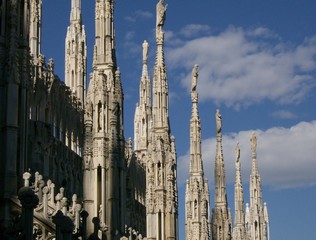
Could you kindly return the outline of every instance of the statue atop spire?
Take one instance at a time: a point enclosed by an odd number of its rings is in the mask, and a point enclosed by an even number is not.
[[[234,193],[235,201],[235,217],[233,233],[233,240],[246,239],[244,221],[244,204],[243,191],[241,175],[241,171],[240,154],[239,142],[236,143],[235,152],[235,168],[236,173],[235,186],[235,195]]]
[[[195,64],[192,70],[192,86],[191,90],[192,92],[196,91],[197,83],[198,73],[199,69],[199,65],[197,64]]]
[[[196,104],[198,101],[198,95],[196,91],[197,86],[197,82],[199,66],[196,64],[195,64],[192,70],[192,81],[191,94],[192,104],[193,102],[192,109],[193,109],[197,111],[197,107]]]
[[[216,152],[214,173],[215,181],[214,179],[215,191],[215,202],[213,210],[211,225],[212,225],[212,240],[231,239],[231,223],[232,222],[230,210],[228,207],[226,188],[226,181],[224,161],[223,153],[222,140],[222,135],[221,131],[222,127],[222,117],[219,110],[218,108],[215,115],[216,119],[216,141],[217,139]]]
[[[239,163],[240,159],[240,153],[239,142],[236,143],[235,152],[235,157],[236,163]]]
[[[163,6],[164,0],[159,0],[159,2],[157,4],[156,8],[157,12],[156,17],[156,25],[158,28],[162,28],[164,24],[166,17],[167,3],[164,7],[164,4]]]
[[[163,45],[164,39],[164,34],[162,30],[166,17],[166,15],[167,5],[164,6],[164,0],[159,0],[159,1],[156,6],[156,40],[157,44],[162,45]]]
[[[216,126],[217,134],[221,134],[222,124],[222,117],[218,108],[216,111]]]
[[[143,64],[147,64],[148,55],[148,51],[149,45],[147,41],[145,39],[142,45],[143,49]]]
[[[255,132],[252,132],[251,139],[250,138],[251,143],[252,155],[255,156],[256,154],[257,142],[257,138]]]
[[[208,182],[204,175],[201,144],[201,124],[198,112],[198,95],[196,91],[197,85],[199,65],[195,64],[192,70],[192,86],[191,90],[192,108],[192,113],[190,121],[190,178],[187,182],[186,189],[186,239],[193,239],[206,240],[210,239],[210,208],[209,204],[210,200]]]

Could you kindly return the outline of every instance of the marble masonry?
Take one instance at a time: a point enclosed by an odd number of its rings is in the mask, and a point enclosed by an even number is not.
[[[190,155],[189,178],[186,183],[185,199],[178,198],[176,138],[171,135],[172,120],[169,116],[169,82],[164,52],[165,36],[164,28],[168,5],[162,0],[156,3],[155,47],[156,51],[153,77],[148,74],[148,51],[150,46],[146,40],[142,43],[143,55],[139,87],[139,101],[136,106],[134,118],[134,139],[125,139],[123,122],[133,119],[123,119],[124,93],[120,70],[117,64],[114,9],[114,0],[95,0],[95,43],[93,49],[93,66],[91,74],[87,72],[87,36],[82,20],[81,0],[71,0],[70,20],[65,39],[65,71],[64,82],[54,73],[54,59],[47,60],[41,51],[42,41],[42,4],[42,0],[0,0],[0,202],[0,239],[56,240],[81,239],[124,239],[179,240],[178,202],[185,204],[185,235],[187,240],[270,240],[267,203],[263,203],[261,183],[257,160],[257,138],[254,132],[251,137],[252,167],[250,179],[250,204],[244,204],[244,198],[241,171],[240,150],[237,142],[235,152],[236,168],[234,221],[227,201],[225,171],[222,142],[222,117],[218,109],[215,114],[217,146],[216,151],[214,166],[214,192],[210,188],[204,172],[213,170],[203,168],[201,125],[198,108],[198,94],[197,90],[199,70],[198,65],[193,66],[191,96],[192,104],[190,124]],[[214,197],[214,206],[210,203]]]

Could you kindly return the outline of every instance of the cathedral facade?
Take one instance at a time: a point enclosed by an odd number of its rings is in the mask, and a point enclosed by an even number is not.
[[[159,0],[156,6],[156,24],[155,28],[156,52],[152,83],[148,71],[148,41],[143,42],[143,64],[139,87],[139,102],[136,107],[134,118],[134,141],[124,138],[123,113],[124,95],[120,70],[116,59],[114,19],[114,0],[95,0],[95,42],[93,50],[93,69],[87,78],[87,51],[85,27],[82,22],[81,0],[71,0],[70,20],[65,41],[65,78],[62,82],[54,72],[54,63],[52,59],[46,60],[41,51],[42,0],[0,0],[0,161],[1,165],[0,172],[0,239],[18,239],[23,236],[27,239],[62,239],[58,219],[63,219],[70,227],[69,233],[73,239],[130,239],[179,240],[178,211],[177,159],[175,137],[171,135],[168,80],[164,52],[164,26],[166,18],[167,6],[163,0]],[[209,185],[204,173],[201,146],[201,124],[199,116],[197,87],[198,75],[198,64],[192,69],[192,86],[191,90],[192,112],[190,123],[190,157],[189,178],[186,183],[185,203],[185,234],[187,240],[269,240],[269,222],[267,205],[262,203],[261,180],[257,165],[256,134],[251,135],[252,157],[252,170],[250,180],[250,205],[244,203],[241,175],[240,152],[237,144],[236,149],[235,215],[234,224],[228,207],[222,141],[222,119],[220,113],[216,112],[217,140],[215,163],[215,181],[214,205],[212,209]],[[26,226],[20,223],[25,217],[25,203],[21,194],[26,188],[34,193],[33,210],[33,230],[27,231]]]

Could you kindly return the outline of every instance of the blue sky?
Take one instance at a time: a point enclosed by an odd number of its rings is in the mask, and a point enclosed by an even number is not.
[[[191,70],[195,63],[200,65],[198,85],[199,101],[199,111],[202,123],[203,153],[204,169],[206,176],[210,181],[211,199],[214,199],[213,178],[215,151],[215,110],[220,107],[223,118],[223,138],[229,205],[233,210],[234,156],[234,146],[236,141],[240,141],[242,170],[245,195],[245,202],[249,202],[248,186],[251,160],[249,139],[251,131],[256,131],[258,138],[258,162],[263,184],[263,199],[268,203],[271,229],[271,239],[286,240],[302,239],[307,240],[315,240],[314,228],[316,219],[316,52],[316,2],[312,0],[250,0],[228,1],[210,0],[191,1],[185,0],[175,1],[168,2],[167,19],[165,25],[165,50],[170,96],[170,120],[172,133],[175,137],[178,156],[179,216],[179,225],[180,239],[184,239],[184,181],[188,178],[189,122],[191,112],[190,87]],[[149,43],[149,68],[152,76],[155,53],[154,29],[155,25],[155,6],[157,1],[139,0],[129,1],[117,0],[115,12],[116,42],[118,64],[121,70],[125,97],[125,137],[133,137],[133,118],[136,104],[138,100],[139,83],[141,72],[141,44],[146,39]],[[64,41],[69,20],[70,1],[56,0],[43,2],[43,22],[42,51],[48,60],[51,56],[55,61],[55,69],[60,78],[64,79]],[[94,1],[82,0],[83,20],[88,38],[88,67],[91,72],[92,49],[94,42]]]

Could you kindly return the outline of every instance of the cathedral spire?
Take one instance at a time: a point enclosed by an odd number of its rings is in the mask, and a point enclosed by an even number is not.
[[[216,127],[217,133],[216,137],[217,141],[216,151],[215,170],[215,205],[220,206],[227,206],[226,182],[225,171],[223,154],[222,145],[222,117],[220,113],[219,109],[217,109],[216,114]]]
[[[99,68],[103,69],[110,68],[113,66],[116,66],[115,52],[115,48],[114,23],[114,0],[96,0],[95,17],[95,37],[94,56],[94,60],[93,64],[94,68]]]
[[[79,22],[77,23],[81,24],[81,0],[71,0],[71,10],[70,21],[73,22]]]
[[[143,49],[143,63],[141,80],[140,87],[140,104],[144,104],[150,106],[151,106],[151,99],[150,82],[150,78],[148,72],[147,60],[148,58],[148,51],[149,45],[147,41],[145,39],[142,45]]]
[[[90,80],[85,105],[85,135],[84,160],[85,165],[84,172],[84,207],[89,212],[88,223],[88,232],[92,233],[93,227],[91,221],[93,217],[99,217],[102,228],[105,232],[107,226],[108,230],[105,234],[108,239],[113,239],[116,231],[123,232],[125,223],[126,205],[126,188],[125,190],[126,181],[125,142],[123,128],[123,91],[120,71],[116,64],[114,40],[114,0],[95,0],[95,40],[93,62],[93,71],[90,75]]]
[[[156,7],[157,14],[156,19],[156,42],[157,46],[156,59],[154,70],[153,87],[153,112],[154,128],[163,128],[169,131],[168,103],[168,84],[166,68],[164,60],[164,49],[163,51],[164,43],[164,34],[163,29],[167,7],[163,5],[164,0],[159,0]]]
[[[252,156],[252,169],[250,179],[250,192],[251,196],[250,203],[250,207],[254,207],[252,206],[257,205],[262,208],[262,194],[261,183],[261,179],[258,168],[257,159],[257,138],[255,132],[253,132],[250,139],[251,144]]]
[[[189,240],[193,239],[206,240],[210,239],[209,195],[209,188],[208,181],[204,179],[204,175],[201,151],[201,126],[198,111],[198,95],[196,90],[197,86],[198,70],[198,65],[195,65],[192,71],[192,86],[191,90],[192,112],[190,123],[190,178],[187,182],[186,189],[186,239]]]
[[[148,142],[150,137],[151,113],[151,96],[150,98],[151,92],[150,87],[151,87],[147,64],[148,53],[149,43],[145,40],[142,45],[143,49],[143,65],[141,78],[140,83],[139,95],[140,97],[139,102],[136,107],[134,119],[134,148],[135,152],[139,153],[139,158],[142,159],[143,154],[147,155],[145,152],[148,146]]]
[[[198,110],[198,94],[196,89],[197,87],[198,69],[198,65],[195,65],[192,71],[192,86],[191,91],[192,109],[192,113],[190,123],[190,134],[191,132],[190,141],[190,157],[191,155],[190,164],[190,173],[198,176],[203,177],[204,174],[203,169],[201,155],[201,127],[199,115]]]
[[[164,6],[164,0],[159,0],[156,6],[157,15],[156,28],[156,39],[157,49],[153,80],[153,105],[152,110],[153,122],[151,128],[151,146],[152,150],[146,164],[149,169],[147,172],[146,200],[147,216],[147,239],[155,240],[168,239],[178,240],[178,215],[177,172],[177,160],[174,137],[170,136],[170,130],[168,112],[168,84],[163,50],[164,38],[164,33],[162,29],[164,24],[167,6]]]
[[[31,0],[30,3],[30,26],[29,39],[30,53],[33,57],[36,64],[37,63],[37,59],[41,53],[41,38],[42,18],[42,0]]]
[[[261,177],[259,173],[257,159],[257,137],[255,133],[256,132],[252,132],[250,140],[251,144],[252,158],[252,168],[250,178],[250,204],[246,213],[246,230],[248,235],[253,239],[257,239],[268,240],[269,238],[269,222],[267,214],[268,211],[266,206],[267,205],[263,206],[262,201]]]
[[[216,133],[217,144],[216,148],[215,171],[214,175],[215,177],[215,205],[213,210],[212,221],[212,239],[215,240],[227,239],[231,239],[231,217],[230,210],[228,207],[226,190],[226,186],[225,171],[223,154],[222,143],[222,116],[217,108],[216,115],[216,129],[217,135]]]
[[[83,108],[84,104],[86,93],[86,60],[87,56],[86,35],[84,25],[82,25],[81,10],[81,0],[72,0],[71,3],[70,24],[67,29],[67,33],[65,43],[65,82],[67,86],[71,89],[74,94],[79,100]]]
[[[236,240],[244,239],[245,235],[244,218],[244,206],[243,189],[242,184],[241,171],[240,154],[239,143],[237,142],[235,150],[235,169],[236,173],[235,186],[235,216],[234,225],[235,225],[233,233],[233,239]]]

